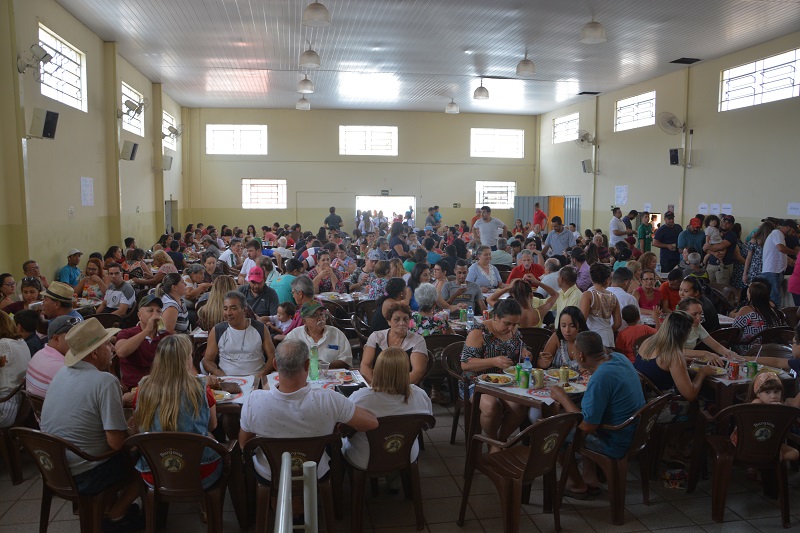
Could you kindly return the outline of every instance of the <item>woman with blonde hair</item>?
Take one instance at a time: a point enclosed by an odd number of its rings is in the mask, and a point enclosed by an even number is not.
[[[631,281],[628,291],[629,294],[634,294],[637,288],[641,287],[641,277],[642,267],[640,263],[636,260],[629,260],[625,266],[633,273],[633,278]]]
[[[75,288],[75,292],[78,296],[83,298],[102,299],[108,286],[104,279],[103,261],[95,258],[89,258],[84,271],[83,276]]]
[[[160,340],[150,374],[141,380],[133,401],[135,406],[134,421],[139,432],[184,432],[208,436],[209,431],[215,430],[217,423],[214,393],[195,376],[192,364],[192,342],[186,335],[173,335]],[[207,447],[203,453],[200,470],[203,487],[207,488],[214,484],[221,475],[222,467],[218,454]],[[152,487],[153,479],[146,462],[141,458],[136,466],[145,482]]]
[[[214,280],[206,303],[198,311],[199,326],[205,331],[209,331],[219,323],[225,321],[223,310],[223,305],[225,294],[231,291],[237,290],[236,282],[232,276],[221,275]]]
[[[383,350],[375,362],[372,374],[372,387],[360,389],[350,396],[350,400],[356,405],[369,411],[377,417],[413,414],[432,414],[432,404],[430,399],[422,389],[410,383],[410,369],[409,355],[400,347],[390,347]],[[364,433],[357,433],[344,441],[343,452],[348,462],[359,469],[366,469],[370,453],[368,440]],[[418,444],[415,438],[411,437],[414,442],[411,454],[411,461],[416,460],[418,453]]]
[[[179,273],[171,257],[164,250],[159,250],[153,253],[153,267],[157,268],[157,272],[149,279],[137,278],[131,278],[131,282],[139,285],[150,286],[156,286],[161,283],[166,275],[172,273]]]

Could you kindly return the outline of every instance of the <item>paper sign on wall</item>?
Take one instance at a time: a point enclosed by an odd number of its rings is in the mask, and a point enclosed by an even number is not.
[[[700,203],[698,207],[698,213],[704,215],[708,215],[709,213],[709,205],[706,203]]]
[[[798,202],[789,202],[787,208],[787,214],[789,215],[796,216],[800,216],[800,203]]]
[[[615,186],[615,206],[622,206],[627,204],[628,194],[628,185],[623,185],[621,186]]]
[[[93,178],[81,177],[81,198],[82,206],[94,206]]]
[[[644,203],[643,206],[643,211],[650,212],[652,211],[652,204],[650,203]]]
[[[721,212],[724,214],[733,215],[732,204],[722,204],[721,207]]]
[[[720,215],[721,213],[720,208],[720,204],[711,204],[710,207],[710,214],[716,215]]]

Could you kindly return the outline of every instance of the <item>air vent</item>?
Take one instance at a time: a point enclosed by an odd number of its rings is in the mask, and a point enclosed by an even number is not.
[[[600,92],[592,91],[583,91],[577,94],[580,95],[596,95],[600,94]]]
[[[669,63],[678,64],[683,64],[688,65],[693,64],[700,61],[700,59],[694,58],[687,58],[683,57],[672,61]]]

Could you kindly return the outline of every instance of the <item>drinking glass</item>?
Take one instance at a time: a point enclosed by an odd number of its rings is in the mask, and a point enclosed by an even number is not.
[[[328,376],[328,371],[331,363],[319,361],[321,362],[317,363],[319,364],[319,371],[320,377],[327,378]]]

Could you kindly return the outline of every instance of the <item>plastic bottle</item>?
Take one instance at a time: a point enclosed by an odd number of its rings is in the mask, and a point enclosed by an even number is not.
[[[660,279],[661,275],[661,266],[662,265],[658,264],[656,266],[656,274]]]
[[[523,371],[527,370],[528,372],[532,372],[533,367],[529,357],[525,357],[523,362],[522,365],[522,369]]]
[[[472,306],[469,306],[467,310],[467,314],[466,321],[468,326],[472,326],[474,323],[474,311]]]
[[[310,348],[310,352],[309,377],[310,380],[315,380],[319,379],[319,364],[318,349],[316,345],[314,345]]]

